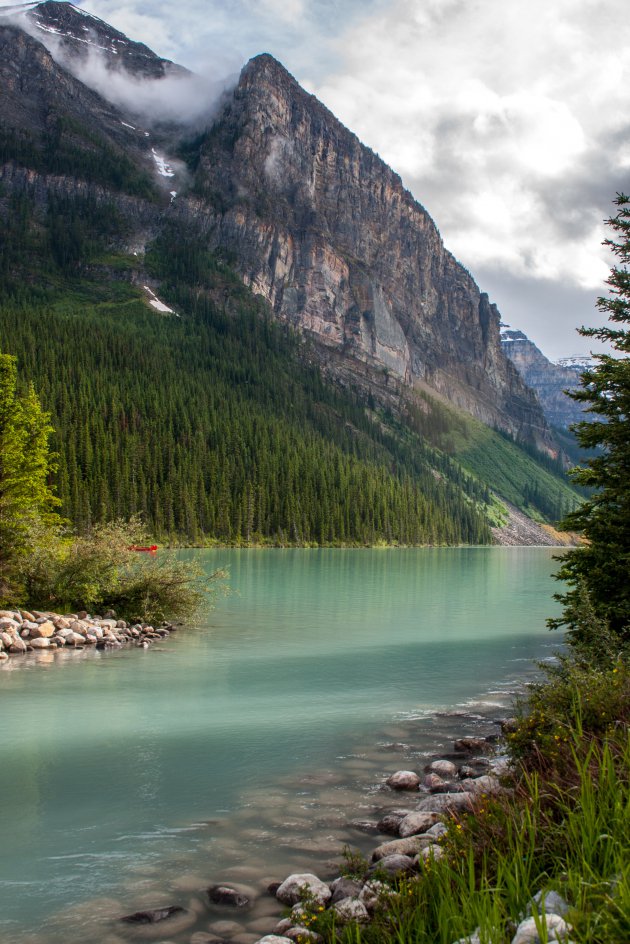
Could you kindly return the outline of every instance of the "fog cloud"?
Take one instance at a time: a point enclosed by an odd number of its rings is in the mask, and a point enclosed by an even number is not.
[[[237,77],[200,76],[193,74],[171,74],[161,78],[138,77],[123,69],[113,70],[108,67],[107,53],[92,49],[84,60],[65,59],[65,64],[81,82],[96,91],[113,104],[150,123],[163,121],[184,124],[207,124],[211,119],[220,100],[227,90],[235,84]]]
[[[25,14],[7,15],[7,20],[16,24],[44,45],[59,63],[84,84],[98,93],[109,102],[148,125],[160,122],[172,122],[188,125],[207,125],[211,120],[222,98],[235,85],[239,72],[228,74],[224,71],[224,61],[220,60],[200,74],[176,67],[161,78],[133,74],[116,61],[112,54],[100,46],[98,35],[87,29],[81,43],[81,55],[74,54],[72,45],[66,46],[58,33],[42,29]],[[145,37],[132,36],[131,40],[144,41]]]

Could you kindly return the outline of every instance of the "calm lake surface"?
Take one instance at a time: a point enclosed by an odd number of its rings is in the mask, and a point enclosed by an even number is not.
[[[487,718],[532,671],[531,661],[551,656],[561,639],[546,630],[545,619],[556,612],[553,551],[536,547],[396,550],[219,550],[191,552],[209,568],[228,567],[231,591],[197,626],[180,630],[151,650],[47,654],[11,662],[0,670],[2,715],[0,893],[0,942],[54,942],[154,940],[185,941],[222,917],[208,912],[203,890],[215,881],[240,880],[257,888],[291,870],[322,866],[346,843],[361,845],[366,837],[347,823],[387,802],[379,784],[392,770],[425,763],[426,757],[475,725],[491,726]],[[157,926],[149,937],[121,928],[117,916],[149,905],[180,904],[189,910],[179,924]],[[273,908],[261,906],[250,921],[249,940]]]

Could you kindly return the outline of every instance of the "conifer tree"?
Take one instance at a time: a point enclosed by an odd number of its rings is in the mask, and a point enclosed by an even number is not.
[[[580,329],[580,334],[608,343],[615,353],[596,354],[596,365],[583,373],[581,387],[570,395],[584,405],[594,420],[577,424],[573,429],[581,446],[596,452],[583,466],[574,471],[573,478],[581,485],[595,491],[578,509],[565,518],[564,526],[582,532],[588,543],[572,550],[565,556],[558,577],[568,582],[570,589],[556,597],[564,604],[564,614],[550,623],[551,627],[567,626],[570,641],[579,646],[587,629],[583,618],[584,600],[588,599],[593,614],[606,625],[621,644],[630,640],[630,327],[630,198],[620,193],[614,201],[619,210],[607,223],[615,235],[604,242],[618,258],[607,281],[611,296],[598,299],[598,307],[613,324],[598,328]]]
[[[59,503],[52,491],[49,480],[55,461],[49,450],[49,437],[52,431],[48,414],[43,411],[32,384],[22,397],[17,390],[17,366],[15,357],[0,353],[0,601],[16,602],[15,595],[19,593],[17,571],[20,560],[29,552],[35,535],[59,522],[53,508]]]

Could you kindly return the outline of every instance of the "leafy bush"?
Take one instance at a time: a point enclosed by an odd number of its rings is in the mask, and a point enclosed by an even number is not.
[[[574,782],[579,761],[585,757],[593,742],[614,739],[618,731],[627,729],[630,724],[630,669],[627,662],[621,659],[610,668],[602,668],[571,659],[564,659],[546,682],[532,689],[526,707],[514,731],[507,735],[511,755],[526,770],[539,772],[556,784]]]
[[[67,537],[58,532],[45,535],[37,542],[35,551],[23,566],[23,579],[27,589],[29,604],[39,608],[65,611],[83,609],[98,613],[112,607],[120,618],[153,622],[191,617],[224,574],[221,570],[208,575],[195,562],[181,561],[168,554],[155,557],[133,551],[132,546],[144,546],[149,542],[137,517],[126,521],[120,520],[96,527],[88,536]]]

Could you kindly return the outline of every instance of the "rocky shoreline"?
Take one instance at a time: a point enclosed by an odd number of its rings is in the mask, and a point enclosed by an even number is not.
[[[146,649],[154,642],[168,637],[175,627],[168,622],[155,627],[145,623],[129,623],[124,620],[117,619],[114,611],[108,611],[102,616],[91,616],[85,611],[67,615],[50,612],[0,609],[0,664],[8,662],[13,657],[20,657],[33,652],[62,650],[81,651],[87,648],[114,650],[130,645]]]
[[[377,789],[382,816],[352,820],[350,825],[372,839],[372,846],[361,856],[348,855],[345,866],[328,861],[316,871],[295,871],[281,881],[245,885],[227,876],[204,890],[206,923],[204,931],[199,928],[199,908],[174,904],[133,912],[118,920],[130,930],[124,940],[136,940],[136,934],[192,944],[321,944],[322,938],[315,929],[320,914],[330,911],[337,927],[350,923],[368,924],[378,910],[387,910],[388,902],[399,893],[391,882],[417,877],[426,865],[444,855],[440,840],[447,831],[447,823],[461,820],[487,798],[509,790],[509,763],[501,750],[500,734],[482,736],[465,735],[454,740],[451,750],[412,770],[394,770]],[[565,940],[570,929],[564,918],[569,905],[553,892],[533,900],[528,911],[515,920],[512,944],[539,944],[539,924],[546,921],[550,940]],[[452,944],[481,944],[475,928],[468,937]],[[357,811],[365,814],[357,797]]]

